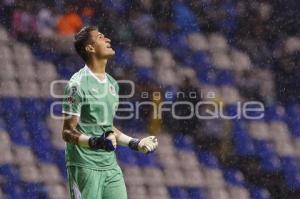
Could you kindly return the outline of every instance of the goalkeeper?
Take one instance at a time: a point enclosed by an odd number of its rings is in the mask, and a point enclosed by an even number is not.
[[[68,176],[68,184],[72,199],[127,199],[127,194],[122,172],[116,161],[115,150],[118,145],[127,146],[133,150],[139,151],[145,153],[153,152],[157,148],[158,143],[155,137],[151,136],[141,139],[137,139],[129,137],[113,126],[113,119],[118,105],[119,99],[118,93],[119,89],[117,82],[110,75],[105,72],[107,62],[115,53],[111,47],[110,40],[98,31],[96,27],[91,26],[82,28],[75,36],[75,49],[85,62],[85,66],[72,76],[65,89],[65,97],[63,103],[64,124],[63,125],[62,136],[66,143],[66,160]]]

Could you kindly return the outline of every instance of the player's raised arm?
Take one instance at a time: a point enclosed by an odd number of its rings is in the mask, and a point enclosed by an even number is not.
[[[118,144],[123,146],[127,146],[133,150],[138,151],[145,153],[150,153],[154,151],[155,151],[158,146],[158,142],[156,137],[154,136],[149,136],[141,139],[133,138],[123,133],[115,127],[113,127],[113,130],[116,137],[117,143]]]

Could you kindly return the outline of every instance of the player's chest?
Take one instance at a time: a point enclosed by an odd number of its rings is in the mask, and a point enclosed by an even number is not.
[[[85,90],[85,103],[89,104],[96,107],[105,105],[108,106],[115,106],[115,104],[119,102],[119,97],[117,92],[115,88],[112,84],[108,83],[99,85],[96,85],[87,87]]]

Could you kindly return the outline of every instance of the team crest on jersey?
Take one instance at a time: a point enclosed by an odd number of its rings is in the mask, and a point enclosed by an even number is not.
[[[116,95],[116,91],[114,86],[110,84],[109,87],[109,91],[112,95]]]
[[[76,101],[75,100],[74,98],[70,96],[70,97],[67,98],[66,101],[71,104],[72,104]]]
[[[72,86],[71,89],[70,97],[71,96],[75,96],[75,94],[76,94],[78,90],[76,86]]]
[[[73,86],[71,87],[70,88],[69,93],[67,98],[66,99],[67,102],[71,104],[75,103],[75,98],[76,94],[78,91],[78,90],[77,86]]]

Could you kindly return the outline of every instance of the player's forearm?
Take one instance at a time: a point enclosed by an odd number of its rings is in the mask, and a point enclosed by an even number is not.
[[[75,144],[86,147],[89,147],[89,139],[90,137],[79,132],[78,130],[74,129],[65,129],[62,134],[63,136],[64,141],[68,143]]]
[[[90,147],[89,144],[89,142],[90,136],[89,136],[82,134],[79,136],[78,143],[79,145],[85,147]]]
[[[113,127],[113,129],[112,129],[116,137],[116,140],[118,145],[127,146],[131,149],[137,151],[139,151],[145,153],[150,153],[154,151],[157,148],[158,144],[157,138],[154,136],[150,136],[141,139],[133,138],[123,133],[119,130],[117,128]]]
[[[104,133],[100,136],[88,136],[82,133],[75,129],[64,129],[62,135],[63,135],[63,139],[68,143],[75,144],[80,146],[89,148],[93,150],[104,149],[102,150],[109,151],[114,151],[116,148],[116,143],[115,138],[110,132]]]
[[[117,143],[119,145],[124,146],[128,146],[129,143],[132,138],[133,140],[133,138],[123,133],[119,130],[117,128],[113,127],[113,130],[116,137]]]
[[[106,151],[111,151],[115,150],[116,146],[116,139],[114,135],[111,134],[114,132],[105,132],[100,136],[88,136],[82,133],[76,129],[76,125],[77,126],[79,121],[79,117],[77,116],[73,116],[66,118],[65,116],[64,121],[62,135],[63,140],[68,143],[90,148],[90,149],[95,150],[102,149]]]

